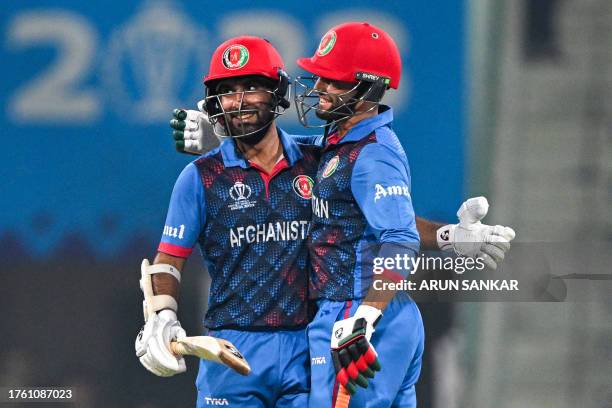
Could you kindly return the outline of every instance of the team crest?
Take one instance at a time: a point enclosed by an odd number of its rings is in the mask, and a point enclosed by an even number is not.
[[[335,30],[330,30],[323,36],[320,42],[319,46],[317,50],[317,56],[324,56],[328,54],[333,48],[336,42],[337,36]]]
[[[314,185],[314,181],[308,176],[304,175],[300,175],[295,177],[292,183],[293,184],[293,188],[296,194],[301,197],[305,199],[312,199],[312,189]]]
[[[336,155],[328,162],[322,174],[322,178],[326,178],[330,176],[334,173],[338,166],[340,157]]]
[[[222,57],[223,64],[227,69],[232,70],[240,69],[246,65],[249,59],[249,51],[245,46],[236,44],[230,46],[223,52]]]

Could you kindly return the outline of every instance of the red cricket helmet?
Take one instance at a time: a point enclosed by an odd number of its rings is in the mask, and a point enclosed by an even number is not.
[[[261,136],[266,132],[273,120],[281,114],[289,107],[290,103],[286,97],[289,86],[289,78],[284,69],[284,63],[279,53],[267,39],[251,36],[238,36],[223,42],[215,51],[212,56],[208,73],[203,80],[206,90],[205,98],[202,108],[207,114],[217,136],[224,137],[244,137],[256,135]],[[232,132],[226,120],[226,115],[234,114],[239,116],[246,113],[257,113],[258,109],[244,109],[242,103],[244,95],[254,91],[237,92],[240,96],[240,107],[232,111],[227,111],[223,108],[219,94],[215,88],[218,81],[247,76],[260,76],[271,80],[270,89],[266,91],[272,96],[269,106],[269,112],[273,115],[270,120],[254,131],[245,131],[243,122],[241,130]]]
[[[371,74],[387,78],[389,87],[397,89],[400,80],[402,64],[399,50],[391,36],[381,29],[366,22],[348,22],[336,26],[330,29],[322,38],[318,48],[313,56],[309,58],[301,58],[297,60],[297,64],[306,71],[318,76],[335,80],[355,83],[359,82],[358,73]]]
[[[252,75],[258,75],[279,81],[279,70],[284,70],[284,64],[280,55],[268,40],[262,38],[251,36],[239,36],[230,39],[222,43],[215,51],[212,56],[208,73],[204,78],[204,84],[208,86],[211,81],[233,77]]]

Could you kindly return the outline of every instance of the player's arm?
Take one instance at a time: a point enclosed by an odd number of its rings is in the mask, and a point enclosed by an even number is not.
[[[489,268],[494,269],[502,262],[510,248],[510,242],[516,237],[513,228],[499,225],[493,226],[481,223],[481,219],[485,217],[488,211],[489,205],[486,197],[475,197],[467,200],[462,204],[457,212],[459,224],[446,224],[434,222],[418,217],[416,219],[416,224],[421,240],[421,248],[425,250],[435,250],[452,251],[461,256],[482,258],[484,262]]]
[[[147,370],[159,376],[170,376],[186,371],[184,357],[173,354],[170,348],[170,342],[186,337],[186,333],[182,328],[177,318],[179,288],[183,266],[197,240],[205,220],[204,215],[203,187],[196,166],[192,163],[183,170],[174,187],[158,253],[152,265],[146,258],[142,263],[140,285],[144,295],[143,309],[145,323],[135,342],[136,355]]]
[[[410,176],[406,159],[384,146],[377,144],[372,144],[363,148],[353,170],[351,185],[352,193],[366,219],[368,226],[377,238],[377,246],[366,255],[362,250],[362,264],[367,264],[370,258],[393,258],[397,255],[413,258],[418,254],[419,238],[410,193]],[[366,297],[353,316],[335,323],[332,333],[332,357],[339,382],[351,393],[356,392],[356,385],[368,387],[367,377],[371,378],[380,367],[376,352],[369,341],[384,310],[395,294],[391,291],[377,291],[372,283]],[[396,280],[405,277],[409,270],[398,271],[390,270],[379,276],[386,280]]]

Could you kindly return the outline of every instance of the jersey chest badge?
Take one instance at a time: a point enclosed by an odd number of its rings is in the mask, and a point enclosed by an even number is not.
[[[229,190],[229,196],[235,201],[227,206],[232,210],[239,210],[254,207],[256,202],[253,200],[249,200],[252,190],[250,186],[239,181],[237,181]]]
[[[294,191],[297,195],[304,199],[312,199],[312,190],[314,185],[314,181],[310,177],[306,175],[300,175],[295,177],[292,183]]]
[[[325,168],[322,174],[322,178],[326,178],[332,175],[336,170],[338,166],[339,162],[340,159],[338,155],[337,155],[330,159]]]

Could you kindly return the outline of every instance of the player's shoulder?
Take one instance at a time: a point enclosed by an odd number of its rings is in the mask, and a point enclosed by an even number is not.
[[[403,147],[396,133],[388,125],[375,129],[375,140],[367,146],[367,150],[372,154],[385,156],[390,155],[403,161],[407,160],[407,157]]]
[[[221,146],[219,146],[198,157],[190,163],[197,169],[204,169],[211,166],[218,166],[219,164],[223,165],[223,159],[221,151]]]

